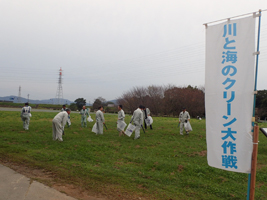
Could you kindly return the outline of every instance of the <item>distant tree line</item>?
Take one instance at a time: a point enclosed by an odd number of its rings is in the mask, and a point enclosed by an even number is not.
[[[193,87],[189,85],[186,87],[178,87],[173,85],[163,86],[157,86],[153,85],[146,87],[135,87],[124,93],[117,99],[118,103],[123,105],[125,111],[129,113],[133,113],[133,112],[140,104],[144,105],[150,109],[152,114],[158,116],[178,116],[184,106],[193,118],[198,116],[202,117],[205,115],[204,94],[204,88]]]
[[[105,108],[105,112],[115,112],[117,111],[115,107],[115,106],[111,108],[107,107],[109,104],[113,104],[114,106],[114,103],[109,101],[106,101],[103,97],[99,97],[95,99],[93,104],[91,108],[94,110],[96,110],[101,106],[103,106]],[[69,107],[72,110],[81,110],[84,105],[86,105],[86,99],[82,98],[77,98],[74,102],[76,103],[71,103]]]
[[[205,91],[204,87],[197,88],[189,85],[186,87],[178,87],[173,85],[163,86],[157,86],[153,85],[148,87],[135,87],[124,93],[117,99],[118,104],[122,104],[124,106],[124,110],[129,114],[133,112],[140,104],[144,105],[150,109],[153,115],[160,116],[178,116],[182,109],[182,107],[186,107],[192,117],[198,117],[196,116],[205,117]],[[256,97],[256,115],[262,120],[267,120],[267,90],[258,90]]]
[[[183,107],[186,107],[192,117],[205,117],[205,100],[204,102],[205,91],[204,87],[192,87],[190,84],[186,87],[178,87],[173,85],[163,86],[157,86],[154,85],[146,87],[135,87],[123,93],[117,100],[117,105],[122,104],[125,112],[131,115],[139,105],[144,105],[151,110],[152,115],[157,116],[178,116],[181,111]],[[267,120],[267,90],[258,90],[256,96],[256,116],[262,120]],[[114,107],[108,107],[109,104],[114,104],[113,102],[107,101],[103,97],[99,97],[94,100],[93,105],[89,107],[94,110],[97,110],[99,106],[103,106],[106,112],[117,113],[117,108],[115,104]],[[81,110],[83,105],[86,105],[86,99],[82,98],[77,98],[74,102],[69,105],[69,108],[74,111],[75,110]],[[31,107],[38,108],[61,109],[61,105],[41,104],[31,104]],[[23,107],[24,104],[21,104],[9,102],[0,102],[0,107]]]

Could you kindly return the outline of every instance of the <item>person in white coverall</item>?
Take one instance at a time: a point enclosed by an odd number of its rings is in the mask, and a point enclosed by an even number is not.
[[[86,110],[84,105],[81,111],[80,110],[81,120],[81,126],[84,127],[84,126],[87,127],[87,120],[86,120],[88,115],[89,118],[89,113],[87,108]]]
[[[145,121],[145,119],[149,118],[147,117],[150,116],[150,111],[148,107],[147,109],[144,105],[143,107],[143,111],[142,109],[143,114],[144,124],[145,129],[147,129],[147,125]],[[151,124],[150,127],[151,131],[153,129]]]
[[[21,114],[21,118],[23,122],[23,127],[26,131],[27,130],[29,129],[29,125],[31,113],[31,108],[28,103],[25,103],[25,105],[22,109]]]
[[[98,111],[96,113],[96,119],[97,129],[97,133],[95,134],[103,134],[103,124],[105,124],[105,122],[104,115],[102,111],[103,111],[103,107],[101,105],[98,109]]]
[[[179,115],[180,130],[180,134],[183,135],[184,124],[188,122],[186,121],[190,121],[190,116],[188,112],[187,113],[186,108],[183,108],[183,110]],[[186,133],[187,134],[189,134],[187,130]]]
[[[135,140],[140,138],[140,130],[143,123],[143,115],[142,111],[143,107],[141,104],[138,109],[135,110],[131,119],[130,123],[133,122],[133,123],[136,127],[135,132],[135,136],[134,138]]]
[[[70,114],[71,110],[67,108],[66,111],[63,111],[59,113],[53,118],[52,122],[52,126],[53,136],[52,134],[53,140],[56,140],[63,141],[62,136],[62,135],[64,132],[64,128],[66,124],[68,119],[68,115]]]
[[[69,128],[71,124],[70,118],[70,114],[68,117],[67,124]],[[66,109],[66,105],[63,105],[61,111],[62,113],[62,111],[66,111],[67,107]]]
[[[118,108],[119,112],[118,110],[118,117],[117,124],[122,123],[120,122],[124,122],[125,114],[122,108],[122,105],[119,105]],[[118,128],[116,129],[119,131],[119,135],[120,137],[123,133],[125,136],[125,134],[124,130],[122,130]]]

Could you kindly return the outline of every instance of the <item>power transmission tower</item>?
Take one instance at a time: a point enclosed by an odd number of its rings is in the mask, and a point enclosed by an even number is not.
[[[16,102],[21,103],[21,86],[19,86],[18,100],[18,101]]]
[[[59,73],[58,86],[56,94],[56,99],[57,99],[55,103],[56,104],[60,105],[61,104],[62,104],[63,99],[63,95],[62,80],[62,70],[60,67]]]

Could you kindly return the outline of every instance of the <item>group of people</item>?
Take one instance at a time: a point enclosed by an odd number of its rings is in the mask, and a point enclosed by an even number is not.
[[[62,112],[57,114],[53,120],[53,139],[56,140],[63,141],[62,137],[62,133],[64,133],[64,127],[68,121],[71,110],[64,107],[63,106],[62,111]],[[147,129],[146,120],[150,115],[150,110],[144,106],[140,105],[134,112],[132,117],[130,123],[132,123],[136,126],[134,139],[139,139],[140,137],[140,130],[143,125],[143,121],[145,125],[145,129]],[[103,134],[103,126],[105,126],[105,120],[103,112],[103,106],[99,106],[98,111],[96,113],[96,121],[91,131],[96,133],[96,135],[101,134]],[[84,105],[81,111],[80,110],[81,118],[81,126],[83,127],[87,127],[87,119],[90,115],[88,109],[86,109]],[[118,117],[117,124],[119,124],[124,123],[126,126],[125,119],[125,114],[123,110],[123,106],[119,104],[118,109]],[[120,136],[124,134],[125,136],[124,128],[121,128],[117,126],[117,130],[119,131],[119,136]],[[153,129],[151,123],[150,125],[150,129]]]
[[[69,126],[71,125],[70,116],[71,110],[67,108],[63,105],[61,112],[56,115],[52,120],[53,140],[63,141],[62,136],[64,133],[64,128],[66,124]],[[135,127],[135,136],[134,138],[135,140],[140,138],[140,129],[143,128],[143,122],[146,130],[147,128],[147,120],[151,114],[149,109],[142,105],[138,105],[140,106],[134,111],[130,121]],[[103,125],[105,125],[105,120],[103,112],[103,106],[100,106],[96,114],[96,122],[92,130],[94,132],[98,135],[99,134],[103,134]],[[124,128],[126,127],[125,118],[125,114],[123,110],[123,106],[119,104],[118,109],[117,129],[119,132],[119,136],[125,135]],[[23,128],[28,131],[31,114],[31,108],[27,102],[22,109],[21,114],[21,118],[23,122]],[[186,123],[190,121],[190,116],[185,107],[179,116],[180,134],[183,135],[183,130]],[[84,105],[80,112],[81,118],[81,127],[87,127],[87,118],[90,116],[88,107],[87,110]],[[149,124],[151,130],[153,129],[152,124]],[[189,130],[185,132],[189,135]]]
[[[139,139],[140,137],[140,130],[143,125],[143,123],[144,121],[145,129],[147,129],[147,123],[146,121],[150,115],[150,110],[144,106],[140,105],[133,113],[133,115],[131,118],[131,119],[130,123],[133,123],[136,128],[135,129],[135,135],[134,139]],[[121,134],[125,135],[124,129],[126,125],[125,120],[124,122],[125,114],[122,108],[122,105],[119,105],[118,107],[119,113],[118,111],[118,116],[117,125],[118,123],[117,129],[119,132],[119,136],[123,135]],[[150,129],[154,129],[152,127],[152,124],[150,124]]]
[[[70,125],[71,124],[70,119],[70,114],[71,110],[65,107],[67,106],[63,105],[63,107],[60,113],[57,114],[52,121],[53,127],[53,140],[56,140],[63,141],[62,136],[63,134],[64,136],[64,128],[67,123]],[[97,130],[98,130],[97,134],[103,134],[103,124],[105,124],[105,121],[103,113],[103,108],[101,105],[98,109],[98,110],[96,113],[96,120]],[[89,109],[84,106],[83,106],[80,112],[81,118],[81,127],[87,127],[87,117],[89,117],[90,116],[89,111],[90,113]]]

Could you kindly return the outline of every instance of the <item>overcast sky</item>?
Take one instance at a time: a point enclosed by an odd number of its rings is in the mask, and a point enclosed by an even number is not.
[[[21,85],[21,96],[26,98],[29,93],[31,99],[46,99],[55,98],[58,86],[59,68],[63,69],[63,97],[73,101],[77,98],[83,97],[89,102],[100,96],[108,100],[116,99],[124,92],[136,86],[163,85],[174,84],[178,86],[205,86],[205,28],[203,24],[209,22],[244,14],[267,9],[267,0],[226,0],[222,1],[216,0],[188,0],[184,1],[174,0],[26,0],[0,0],[0,96],[18,95],[19,87]],[[267,89],[267,10],[262,16],[258,89]]]

